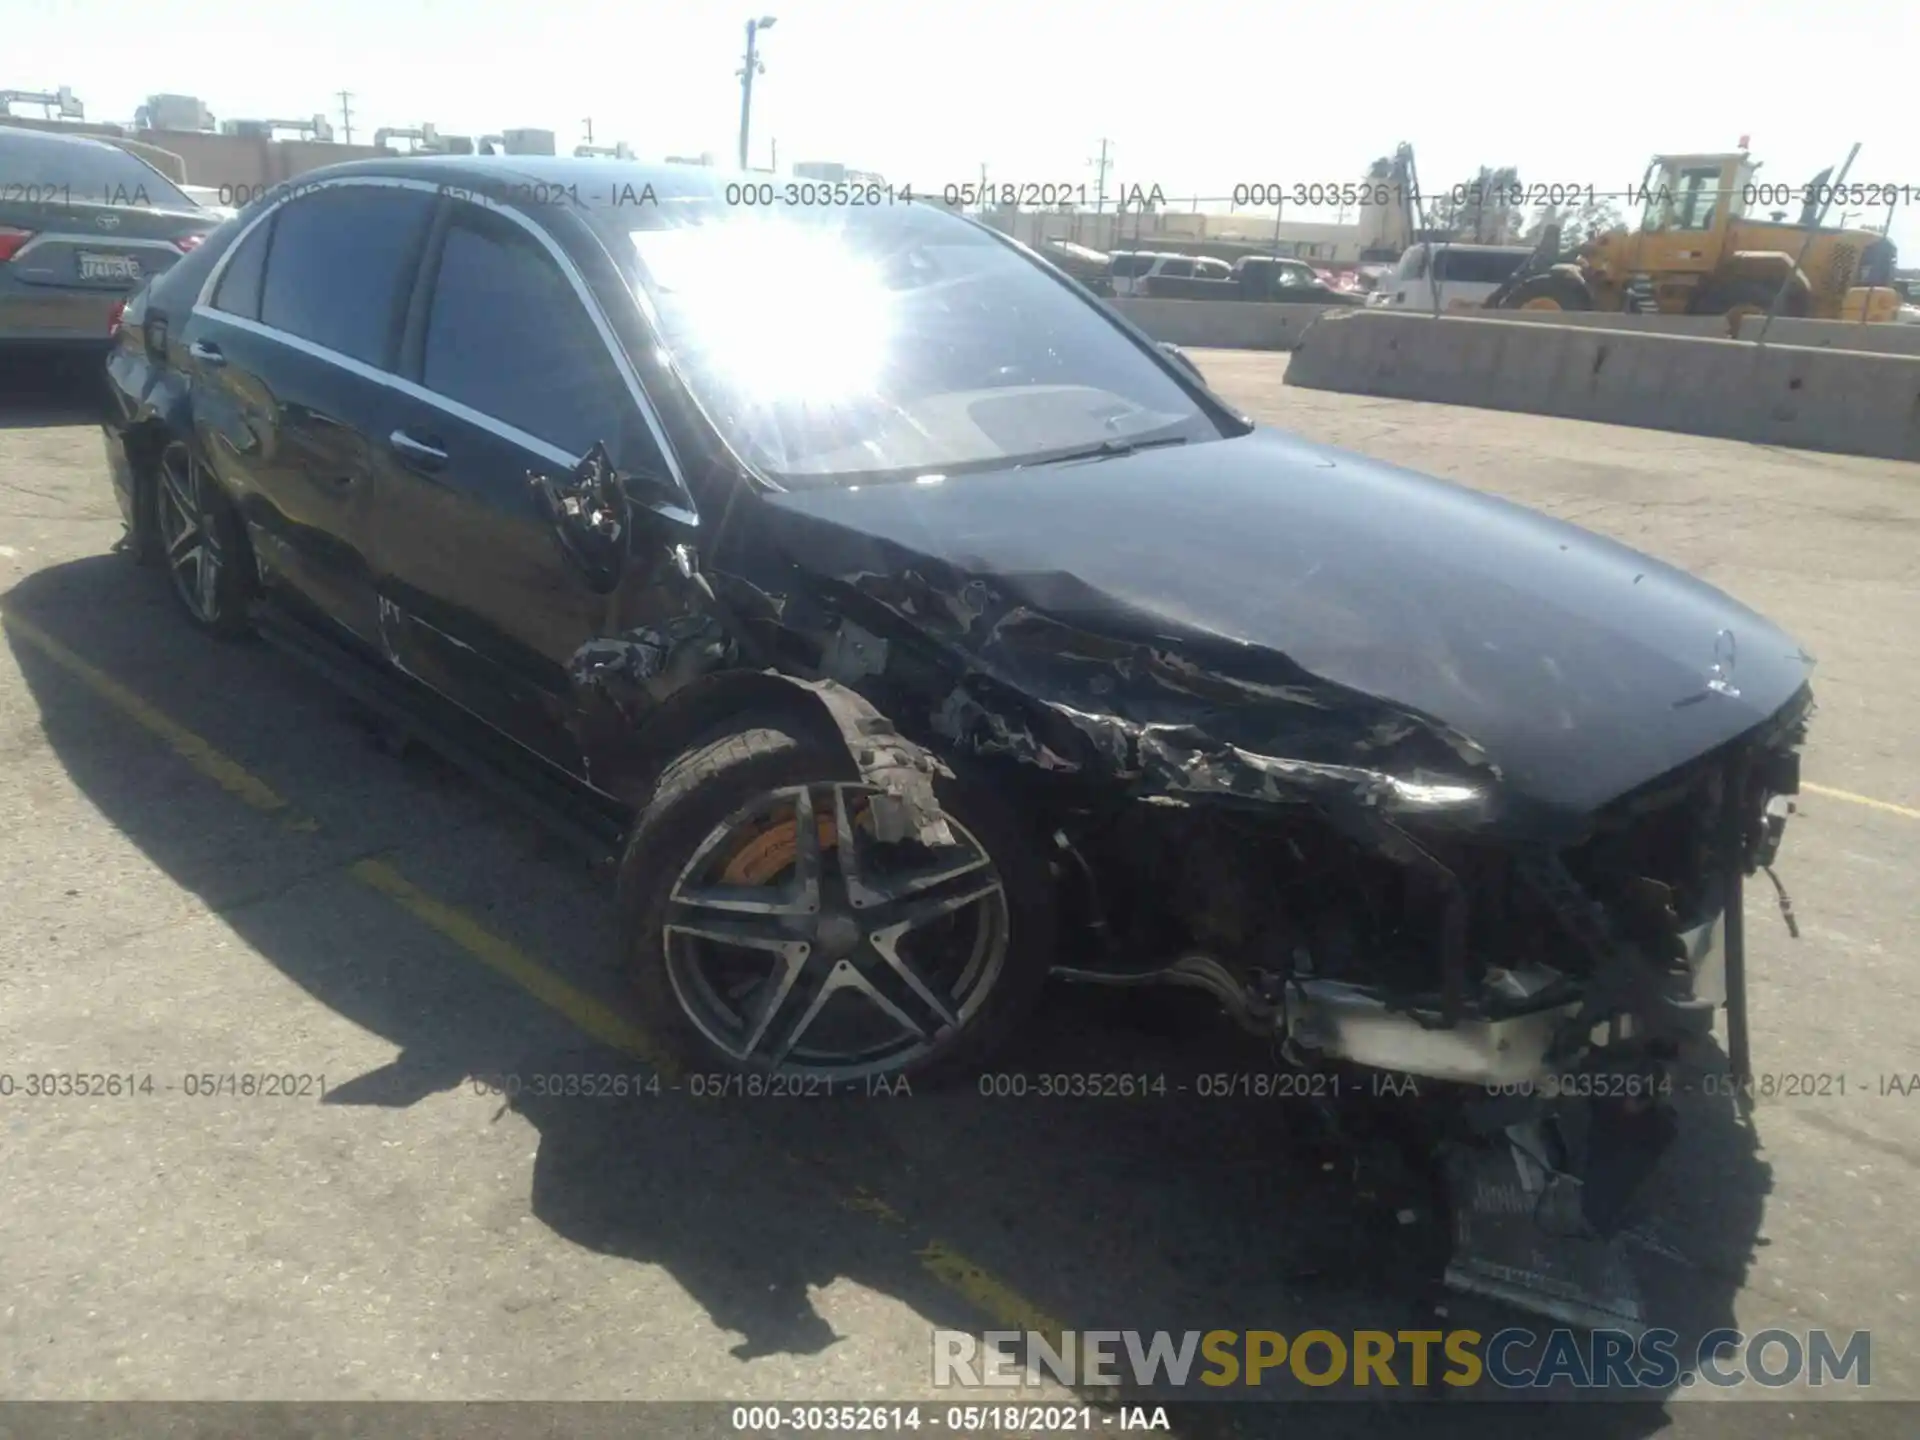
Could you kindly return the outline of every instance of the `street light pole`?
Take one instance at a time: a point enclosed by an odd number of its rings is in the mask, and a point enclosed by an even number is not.
[[[770,28],[775,24],[775,17],[764,16],[757,19],[750,19],[746,25],[746,49],[743,67],[738,73],[742,83],[742,97],[739,142],[739,168],[743,171],[748,168],[748,156],[751,100],[753,80],[755,73],[764,73],[764,64],[758,60],[756,49],[756,36],[758,31]]]

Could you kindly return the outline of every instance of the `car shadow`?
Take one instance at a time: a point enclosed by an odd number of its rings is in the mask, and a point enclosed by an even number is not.
[[[690,1088],[622,1101],[536,1093],[525,1085],[492,1101],[539,1131],[530,1208],[554,1232],[594,1251],[666,1270],[736,1343],[735,1358],[819,1355],[842,1341],[812,1297],[843,1279],[892,1297],[937,1329],[1025,1328],[1037,1314],[1071,1329],[1405,1330],[1549,1323],[1438,1290],[1448,1248],[1442,1209],[1418,1158],[1399,1153],[1388,1131],[1357,1147],[1330,1142],[1311,1103],[1236,1078],[1280,1071],[1266,1044],[1229,1028],[1202,997],[1053,987],[1021,1043],[982,1080],[934,1093],[702,1100]],[[215,909],[244,944],[326,1006],[399,1047],[399,1059],[337,1087],[329,1103],[401,1107],[460,1086],[493,1095],[489,1077],[588,1074],[634,1068],[462,957],[434,955],[427,933],[397,909],[375,916],[381,943],[343,943],[339,919],[301,877],[442,821],[443,848],[503,854],[543,925],[528,945],[544,961],[609,951],[600,883],[513,813],[483,800],[430,757],[393,758],[358,740],[345,707],[321,684],[262,646],[206,642],[172,613],[163,584],[119,557],[100,556],[39,570],[1,598],[13,657],[31,690],[45,737],[78,790],[165,875]],[[1652,1322],[1691,1338],[1735,1322],[1733,1303],[1760,1235],[1770,1171],[1730,1107],[1691,1097],[1682,1137],[1660,1177],[1635,1251]],[[42,636],[253,768],[300,807],[345,790],[351,823],[306,836],[247,812],[217,786],[159,779],[138,735],[50,657]],[[1301,1402],[1282,1405],[1216,1403],[1194,1411],[1193,1434],[1486,1434],[1487,1405]],[[1652,1434],[1674,1422],[1668,1406],[1625,1404],[1556,1406],[1556,1429],[1615,1440]],[[604,994],[612,973],[589,964],[573,982]]]
[[[0,430],[60,427],[101,423],[110,413],[102,362],[98,357],[57,355],[37,356],[0,352]]]

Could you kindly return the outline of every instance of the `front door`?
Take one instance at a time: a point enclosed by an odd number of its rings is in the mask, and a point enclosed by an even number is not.
[[[596,317],[593,301],[550,239],[522,218],[457,200],[443,219],[408,326],[408,374],[401,412],[380,456],[378,528],[385,642],[396,664],[546,758],[580,774],[568,661],[584,642],[606,632],[611,603],[561,546],[531,476],[563,482],[597,441],[606,445],[620,471],[664,474],[668,468],[639,395]],[[634,568],[660,567],[691,515],[638,510],[629,549]]]

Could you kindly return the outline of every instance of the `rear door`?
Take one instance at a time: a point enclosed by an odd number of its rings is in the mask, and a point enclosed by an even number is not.
[[[407,328],[409,397],[383,449],[377,522],[386,643],[398,664],[500,730],[567,769],[579,771],[568,661],[585,641],[605,631],[610,604],[562,549],[529,476],[540,474],[562,483],[596,442],[605,442],[618,470],[668,475],[674,472],[637,384],[588,288],[556,242],[526,217],[462,201],[448,203]],[[639,510],[630,547],[635,572],[658,563],[692,516]]]
[[[210,275],[205,302],[196,308],[182,361],[191,377],[196,431],[203,456],[237,498],[264,582],[287,604],[340,639],[377,651],[380,643],[379,602],[367,556],[374,448],[393,427],[399,398],[392,385],[405,309],[437,198],[423,186],[367,179],[323,185],[268,212]]]

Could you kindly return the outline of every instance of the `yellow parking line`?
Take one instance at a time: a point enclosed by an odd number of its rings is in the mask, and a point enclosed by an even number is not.
[[[943,1284],[960,1295],[1003,1328],[1044,1334],[1057,1351],[1064,1327],[1059,1321],[1039,1310],[1023,1297],[966,1257],[936,1240],[916,1252],[924,1268]]]
[[[680,1067],[646,1031],[566,980],[456,906],[423,891],[388,862],[370,857],[348,866],[348,873],[562,1016],[591,1037],[644,1062],[670,1083],[680,1078]],[[160,738],[195,769],[257,811],[282,816],[287,827],[301,833],[317,833],[317,821],[295,814],[290,803],[257,776],[25,619],[0,612],[4,626],[135,723]],[[1063,1326],[960,1252],[934,1239],[915,1253],[926,1272],[1002,1327],[1043,1333],[1057,1345]],[[881,1198],[857,1187],[836,1197],[844,1208],[869,1215],[878,1223],[903,1226],[906,1220]]]
[[[507,978],[597,1040],[643,1061],[668,1082],[679,1079],[679,1067],[649,1034],[605,1004],[577,988],[459,908],[421,890],[386,861],[365,858],[349,867],[353,877],[391,900],[495,972]]]
[[[1833,798],[1899,815],[1909,819],[1920,820],[1920,810],[1865,796],[1844,790],[1803,781],[1801,787],[1803,791]]]

